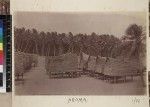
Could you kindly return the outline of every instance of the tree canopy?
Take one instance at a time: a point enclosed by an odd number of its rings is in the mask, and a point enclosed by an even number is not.
[[[59,33],[55,31],[53,32],[40,32],[35,29],[15,28],[14,35],[15,33],[15,51],[19,51],[27,53],[32,53],[45,56],[55,56],[69,52],[75,53],[79,54],[81,51],[92,56],[97,56],[112,57],[114,58],[123,55],[126,57],[130,54],[139,53],[137,52],[141,51],[139,47],[143,47],[142,38],[144,33],[143,32],[143,27],[134,23],[127,28],[125,32],[126,36],[122,36],[122,38],[121,39],[109,34],[97,34],[94,32],[88,35],[89,34],[82,34],[80,33],[76,34],[72,34],[72,32],[64,33]],[[139,41],[141,42],[136,42]]]

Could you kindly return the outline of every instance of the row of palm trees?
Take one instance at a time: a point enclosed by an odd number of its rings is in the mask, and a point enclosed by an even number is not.
[[[44,33],[46,32],[41,32],[39,33],[36,29],[28,30],[30,29],[20,28],[15,28],[15,47],[16,51],[19,51],[27,53],[33,53],[46,56],[54,56],[62,54],[68,52],[79,53],[81,50],[88,54],[94,55],[97,54],[102,54],[103,56],[107,54],[112,50],[114,46],[119,45],[120,41],[120,40],[112,35],[98,35],[94,33],[93,33],[90,35],[85,34],[81,34],[73,35],[70,31],[68,34],[64,33],[58,34],[60,33],[54,32],[50,32]],[[110,54],[109,55],[110,57]]]
[[[128,57],[126,56],[133,57],[138,57],[141,53],[145,53],[145,36],[144,31],[142,26],[135,24],[131,24],[126,30],[125,35],[128,35],[126,36],[122,36],[122,39],[118,38],[113,35],[105,34],[101,34],[101,35],[94,33],[94,32],[89,35],[87,34],[81,34],[81,33],[73,35],[71,32],[67,33],[47,32],[39,32],[35,29],[29,30],[31,29],[19,28],[15,28],[15,33],[14,31],[15,37],[15,49],[16,53],[18,51],[26,53],[32,53],[44,56],[55,56],[63,54],[69,52],[75,53],[79,55],[83,52],[91,56],[96,56],[96,57],[100,56],[109,57],[116,57],[121,56]]]

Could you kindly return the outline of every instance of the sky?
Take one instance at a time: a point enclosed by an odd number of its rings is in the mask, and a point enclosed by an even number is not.
[[[82,33],[90,34],[93,32],[97,33],[98,34],[111,34],[117,37],[121,37],[121,36],[125,35],[125,31],[128,26],[135,23],[139,25],[146,26],[146,14],[141,12],[136,13],[134,12],[122,12],[118,13],[112,12],[114,13],[109,12],[101,13],[103,12],[91,13],[74,13],[69,12],[63,13],[57,12],[59,13],[45,12],[16,12],[14,16],[14,26],[17,27],[24,27],[30,29],[34,28],[38,30],[38,31],[42,31],[47,32],[56,31],[59,33],[65,33],[72,32],[73,34]]]

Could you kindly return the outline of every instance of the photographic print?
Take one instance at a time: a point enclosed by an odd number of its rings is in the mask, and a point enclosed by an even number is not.
[[[18,95],[146,95],[146,14],[141,12],[109,12],[81,13],[75,12],[77,13],[64,13],[38,12],[15,12],[14,17],[14,40],[15,50],[14,55],[15,69],[14,73],[15,81],[15,94]]]

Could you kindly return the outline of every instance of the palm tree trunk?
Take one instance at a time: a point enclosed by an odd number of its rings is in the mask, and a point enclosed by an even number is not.
[[[91,55],[89,55],[88,59],[84,66],[85,66],[85,69],[88,69],[88,64],[90,60]]]
[[[23,40],[21,45],[20,50],[21,51],[23,52],[24,46],[24,40]]]
[[[35,46],[36,50],[35,54],[39,54],[38,50],[38,46],[36,42],[35,41]]]
[[[96,69],[96,65],[98,64],[98,60],[99,58],[97,54],[96,59],[94,68],[94,72]]]
[[[44,51],[45,45],[44,47],[44,43],[43,41],[42,50],[42,56],[46,55],[45,54]]]
[[[26,44],[25,48],[23,52],[25,52],[27,49],[30,42],[27,42],[27,46]]]
[[[78,63],[79,68],[80,68],[83,57],[82,51],[80,49],[79,58],[79,65]]]
[[[51,48],[49,44],[48,52],[48,56],[50,56],[50,54]]]
[[[18,50],[21,51],[21,47],[23,43],[23,41],[21,40],[19,41],[18,39],[18,45],[19,43]]]
[[[56,48],[54,43],[54,56],[56,56]]]

